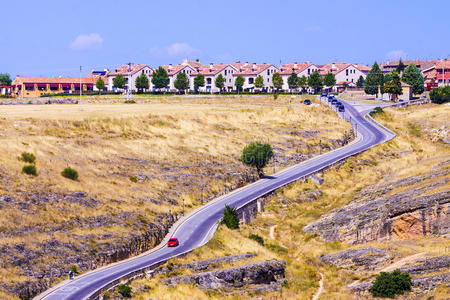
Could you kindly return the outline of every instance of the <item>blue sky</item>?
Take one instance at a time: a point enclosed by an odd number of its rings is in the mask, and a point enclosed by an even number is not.
[[[442,58],[450,56],[450,23],[448,19],[450,1],[388,0],[369,1],[359,0],[297,0],[259,1],[247,0],[206,1],[200,0],[181,1],[121,0],[77,0],[25,0],[2,3],[2,21],[5,25],[0,33],[0,73],[9,72],[13,78],[18,74],[23,76],[76,75],[81,64],[85,74],[92,69],[113,68],[128,62],[147,64],[153,66],[170,63],[179,63],[185,57],[192,59],[198,58],[204,63],[238,61],[266,62],[276,64],[291,61],[311,61],[319,64],[330,61],[372,64],[375,60],[380,61],[391,59]]]

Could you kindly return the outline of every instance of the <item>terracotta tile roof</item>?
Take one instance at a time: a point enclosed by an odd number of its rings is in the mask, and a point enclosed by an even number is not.
[[[108,76],[114,76],[118,74],[127,75],[128,75],[128,71],[129,67],[128,65],[122,65],[115,70],[111,72],[108,73]],[[147,67],[147,65],[139,64],[134,64],[136,65],[131,65],[131,75],[132,75],[138,72],[144,68],[145,67]]]
[[[369,66],[364,65],[360,64],[354,64],[355,67],[362,72],[367,72],[371,70],[371,67]]]
[[[192,73],[189,75],[194,75],[194,76],[198,74],[196,70],[190,66],[188,65],[179,64],[175,65],[170,64],[168,65],[161,66],[165,69],[169,76],[176,74],[185,68],[193,69]]]
[[[25,77],[19,76],[14,79],[13,84],[16,85],[25,83],[38,84],[38,83],[43,84],[49,84],[53,83],[54,84],[56,83],[61,84],[65,83],[66,84],[79,84],[80,82],[80,78],[76,77]],[[95,84],[96,79],[92,77],[90,78],[86,77],[82,77],[81,80],[82,84]]]
[[[182,63],[182,65],[188,65],[195,69],[196,70],[203,66],[202,65],[200,62],[196,61],[190,61],[186,59]]]
[[[449,69],[450,67],[450,60],[446,60],[442,61],[437,61],[435,64],[435,68],[439,69],[443,69],[444,68]]]
[[[198,72],[204,75],[216,75],[230,65],[231,64],[212,64],[208,65],[200,65],[198,69]]]
[[[293,73],[291,72],[295,72],[297,74],[298,74],[309,67],[314,65],[311,63],[286,63],[279,66],[279,73],[283,75],[289,75]]]
[[[262,64],[251,63],[245,62],[247,63],[243,63],[237,62],[239,63],[231,63],[231,65],[235,67],[237,70],[237,72],[233,73],[233,76],[244,75],[257,75],[273,65],[264,63]]]

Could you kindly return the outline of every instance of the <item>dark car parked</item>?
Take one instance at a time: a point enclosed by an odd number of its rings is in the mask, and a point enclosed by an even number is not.
[[[336,99],[332,99],[331,102],[332,105],[337,105],[335,104],[339,101]]]
[[[341,112],[345,112],[345,107],[342,105],[341,104],[338,108],[338,111]]]
[[[305,105],[310,105],[311,104],[311,100],[309,99],[305,99],[304,102]]]

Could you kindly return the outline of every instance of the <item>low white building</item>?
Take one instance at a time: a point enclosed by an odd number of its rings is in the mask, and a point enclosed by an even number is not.
[[[149,81],[149,89],[147,90],[152,90],[151,78],[154,70],[147,65],[139,64],[135,64],[133,65],[123,65],[119,67],[115,70],[107,73],[105,85],[106,85],[108,91],[115,91],[116,89],[113,84],[113,79],[119,74],[123,75],[127,81],[126,85],[124,90],[126,90],[130,87],[133,92],[137,92],[136,83],[136,79],[139,75],[144,74],[146,75]],[[128,82],[128,77],[129,73],[131,78],[131,83]]]
[[[305,76],[306,77],[310,76],[311,74],[319,69],[319,67],[309,62],[302,63],[298,63],[297,62],[293,63],[286,63],[279,66],[279,72],[281,75],[283,79],[283,85],[282,89],[286,91],[288,91],[289,90],[288,79],[291,75],[293,72],[299,77]]]
[[[174,85],[177,75],[181,72],[186,74],[189,80],[190,84],[189,90],[193,90],[193,76],[197,75],[197,70],[196,72],[195,68],[188,64],[179,64],[175,65],[169,64],[170,65],[166,65],[162,66],[166,71],[169,77],[169,83],[167,87],[166,86],[167,91],[169,91],[176,92],[177,90]]]
[[[237,70],[232,74],[235,82],[237,76],[242,76],[245,80],[243,87],[244,91],[255,91],[254,82],[257,76],[262,76],[264,82],[264,86],[262,89],[266,91],[269,91],[273,89],[272,76],[279,71],[278,68],[271,64],[262,63],[264,64],[248,63],[249,62],[243,63],[238,62],[230,64]]]
[[[345,83],[351,86],[355,85],[361,75],[365,79],[370,68],[370,67],[364,65],[358,64],[351,64],[339,62],[334,63],[328,63],[320,67],[320,74],[324,76],[328,73],[331,73],[335,75],[336,81],[338,83]]]

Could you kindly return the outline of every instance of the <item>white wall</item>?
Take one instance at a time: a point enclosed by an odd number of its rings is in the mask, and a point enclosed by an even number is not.
[[[356,83],[361,75],[365,80],[366,76],[366,75],[354,66],[350,65],[345,69],[335,75],[336,79],[336,82],[340,82],[345,81],[352,82],[356,84]]]

